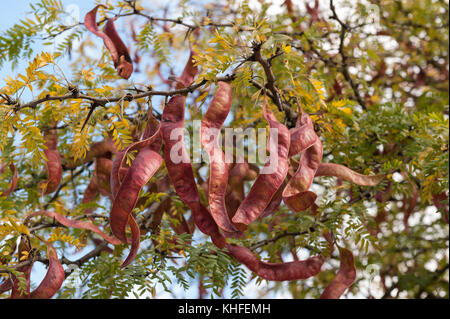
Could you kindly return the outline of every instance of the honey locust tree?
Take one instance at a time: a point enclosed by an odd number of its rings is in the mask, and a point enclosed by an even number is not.
[[[174,296],[196,298],[289,296],[295,298],[336,298],[350,296],[365,298],[448,298],[448,1],[425,0],[309,1],[223,1],[217,2],[83,1],[79,19],[69,18],[65,1],[55,0],[32,1],[28,15],[0,34],[0,66],[11,69],[0,92],[0,296],[16,298],[109,298]],[[224,162],[221,144],[210,143],[205,129],[212,128],[223,133],[225,128],[277,129],[275,149],[268,147],[278,163],[274,172],[262,174],[269,162],[251,158],[252,141],[244,139],[245,157],[240,161]],[[177,163],[169,154],[177,144],[183,161]],[[180,134],[174,141],[172,131],[185,128],[184,143]],[[195,161],[201,145],[204,156]],[[257,142],[261,154],[266,146]]]

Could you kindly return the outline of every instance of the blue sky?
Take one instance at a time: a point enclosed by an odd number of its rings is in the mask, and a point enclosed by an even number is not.
[[[19,21],[19,20],[24,18],[31,10],[30,3],[38,3],[39,1],[35,0],[27,1],[21,0],[19,1],[8,1],[8,10],[0,10],[0,33],[2,33]],[[88,12],[90,8],[92,8],[94,4],[94,0],[61,0],[65,8],[69,9],[74,7],[75,4],[79,9],[80,19],[82,19],[85,13]],[[13,76],[23,71],[27,64],[24,60],[24,63],[19,65],[16,69],[12,70],[11,68],[11,64],[6,61],[0,69],[0,87],[4,87],[4,78],[9,75]]]

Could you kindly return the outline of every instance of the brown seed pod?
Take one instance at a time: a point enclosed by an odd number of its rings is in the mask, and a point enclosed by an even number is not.
[[[305,279],[317,275],[320,271],[325,260],[321,255],[312,257],[305,260],[280,263],[269,263],[260,261],[250,250],[244,247],[236,245],[227,244],[227,248],[230,254],[240,262],[248,267],[252,271],[259,276],[264,279],[272,281],[281,281]]]
[[[193,50],[190,50],[190,55],[187,62],[185,67],[181,75],[177,81],[176,88],[179,89],[190,86],[194,80],[195,77],[198,72],[198,67],[194,66],[194,62],[193,58],[194,54],[195,54]]]
[[[214,244],[222,249],[225,245],[225,239],[219,230],[214,220],[206,208],[200,203],[200,199],[191,164],[183,143],[183,135],[179,136],[179,139],[175,140],[170,136],[173,130],[184,128],[184,122],[185,96],[178,95],[171,98],[164,108],[162,116],[161,131],[165,145],[164,150],[164,159],[168,174],[177,194],[181,199],[191,210],[194,220],[194,222],[201,232],[211,236]],[[182,146],[178,150],[178,154],[181,158],[181,162],[177,163],[173,162],[171,156],[171,152],[177,143]]]
[[[66,217],[55,212],[45,211],[38,211],[33,213],[32,213],[25,218],[24,223],[28,223],[31,218],[36,216],[43,215],[52,218],[61,224],[67,227],[72,228],[82,229],[91,231],[101,236],[105,240],[110,243],[114,245],[120,244],[120,241],[113,237],[109,236],[102,231],[95,225],[90,222],[83,221],[79,220],[73,220]]]
[[[289,152],[289,157],[291,157],[301,153],[313,145],[318,139],[318,137],[314,130],[314,126],[312,121],[310,117],[304,112],[300,111],[297,121],[296,126],[290,130],[290,136],[291,138]]]
[[[231,233],[238,231],[231,221],[228,215],[225,202],[225,198],[228,179],[228,166],[225,162],[225,156],[218,142],[220,130],[230,110],[232,101],[232,90],[230,85],[225,82],[218,82],[218,88],[210,105],[201,122],[201,143],[209,155],[210,169],[209,185],[208,189],[209,207],[212,216],[219,227],[225,231]]]
[[[137,254],[139,248],[140,242],[140,229],[132,215],[129,215],[128,218],[128,222],[127,222],[130,227],[131,233],[132,234],[130,251],[124,262],[122,263],[121,268],[123,268],[129,265],[135,258]]]
[[[129,169],[114,197],[114,200],[110,215],[110,224],[114,235],[123,242],[127,243],[126,232],[126,227],[129,217],[137,202],[140,191],[147,183],[162,163],[162,159],[159,154],[147,148],[145,148],[140,150]]]
[[[111,184],[112,194],[114,199],[110,214],[110,223],[113,234],[122,242],[127,243],[126,228],[129,224],[132,235],[130,253],[122,265],[124,267],[131,263],[137,255],[140,242],[140,229],[132,215],[132,211],[137,203],[140,191],[148,182],[162,164],[162,159],[159,153],[161,145],[160,127],[159,123],[151,114],[151,110],[149,110],[149,116],[146,128],[142,140],[132,144],[124,150],[118,153],[112,165],[111,174]],[[128,152],[136,149],[138,152],[127,171],[125,175],[121,178],[122,165]]]
[[[316,172],[315,176],[334,176],[353,183],[362,186],[374,186],[378,184],[386,175],[375,175],[371,176],[365,175],[360,174],[342,165],[331,163],[321,163],[318,168]]]
[[[316,198],[316,194],[308,190],[312,183],[316,171],[319,166],[322,159],[322,154],[323,150],[321,142],[314,130],[313,123],[308,115],[299,108],[300,112],[297,120],[296,127],[290,130],[291,136],[291,145],[289,151],[289,157],[302,153],[302,155],[297,170],[292,176],[283,191],[282,196],[284,203],[292,210],[298,212],[305,210],[313,204]]]
[[[96,17],[97,11],[99,7],[107,8],[103,5],[97,5],[95,8],[87,13],[84,20],[85,27],[94,34],[102,38],[106,47],[110,53],[115,67],[122,78],[127,79],[130,77],[133,71],[133,65],[128,49],[123,42],[117,32],[114,25],[114,19],[107,19],[104,29],[100,31],[97,26]]]
[[[49,299],[55,295],[62,285],[65,279],[65,273],[64,269],[62,265],[58,259],[56,251],[53,246],[49,243],[47,243],[47,256],[49,260],[49,264],[46,275],[38,287],[33,291],[31,293],[29,298],[34,299]]]
[[[339,299],[346,289],[352,285],[356,278],[356,270],[354,264],[354,259],[353,255],[350,250],[342,247],[338,246],[340,257],[340,267],[338,272],[336,276],[329,284],[325,289],[319,299]]]
[[[249,193],[239,207],[233,219],[234,223],[246,225],[242,228],[244,228],[262,214],[282,184],[288,172],[288,156],[290,145],[290,134],[288,129],[275,118],[267,104],[267,100],[265,98],[263,106],[264,116],[268,122],[271,129],[276,129],[278,137],[277,154],[277,166],[275,172],[268,174],[259,174]],[[264,165],[267,167],[274,164],[269,161]],[[270,137],[268,143],[270,146]]]
[[[314,203],[317,196],[315,193],[308,190],[313,182],[313,179],[322,159],[323,149],[320,139],[318,139],[312,146],[305,150],[300,160],[298,169],[289,181],[282,194],[284,203],[292,210],[298,212],[303,211],[310,207]]]
[[[122,177],[125,177],[128,172],[127,168],[123,167],[124,163],[127,153],[136,150],[147,149],[151,150],[156,153],[160,151],[162,141],[160,131],[160,125],[158,121],[152,116],[150,116],[143,136],[143,140],[133,143],[125,149],[117,153],[112,165],[111,172],[110,181],[111,189],[113,197],[116,197],[116,195],[122,182]]]
[[[45,143],[46,149],[43,151],[47,159],[46,164],[47,180],[39,183],[42,194],[46,195],[52,193],[57,190],[62,178],[62,162],[61,157],[57,149],[58,134],[56,129],[45,131],[44,136]]]

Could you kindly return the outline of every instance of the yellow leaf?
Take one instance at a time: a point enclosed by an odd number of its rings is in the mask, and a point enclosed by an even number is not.
[[[287,54],[289,54],[291,51],[291,47],[292,46],[288,45],[283,44],[282,47],[283,51]]]

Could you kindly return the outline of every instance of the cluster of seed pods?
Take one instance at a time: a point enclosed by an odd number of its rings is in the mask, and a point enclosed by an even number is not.
[[[334,176],[364,186],[373,186],[379,183],[383,177],[361,175],[342,165],[322,162],[323,147],[320,139],[315,133],[313,123],[309,116],[300,110],[296,126],[290,130],[276,119],[266,99],[262,105],[264,117],[271,128],[277,131],[277,145],[268,141],[269,152],[277,151],[277,167],[274,173],[262,174],[258,167],[247,163],[227,164],[217,137],[230,111],[232,103],[232,86],[226,82],[218,82],[214,97],[201,122],[201,142],[209,157],[210,168],[208,181],[202,184],[208,199],[208,205],[202,204],[193,170],[185,148],[175,149],[183,140],[183,135],[174,141],[172,134],[175,130],[184,128],[186,95],[173,95],[164,108],[160,123],[149,109],[147,125],[142,137],[124,149],[117,150],[112,140],[108,139],[94,144],[83,162],[95,161],[95,170],[83,196],[83,204],[94,202],[99,194],[111,198],[110,226],[114,237],[107,234],[93,223],[93,217],[88,221],[75,220],[50,211],[38,211],[28,216],[26,222],[39,215],[50,218],[67,227],[82,229],[96,233],[111,245],[131,244],[129,253],[122,265],[127,267],[135,258],[139,249],[141,232],[148,229],[137,223],[133,211],[139,200],[139,194],[164,162],[169,177],[155,186],[158,191],[168,191],[167,180],[171,182],[176,193],[190,210],[193,224],[213,241],[217,247],[224,249],[237,260],[260,277],[272,281],[279,281],[305,279],[318,274],[327,258],[322,254],[302,260],[278,263],[263,262],[249,248],[228,243],[227,238],[240,238],[250,223],[277,212],[282,202],[294,212],[299,213],[309,208],[316,209],[316,194],[309,190],[315,176]],[[18,291],[18,280],[12,276],[11,280],[0,285],[0,292],[12,289],[11,298],[51,298],[58,290],[66,277],[53,245],[46,243],[49,263],[47,274],[37,289],[30,293],[29,285],[32,262],[20,269],[28,282],[28,291],[21,295]],[[134,69],[128,50],[115,30],[114,19],[108,19],[102,32],[98,29],[96,18],[98,7],[105,7],[99,4],[85,16],[84,24],[89,31],[102,38],[112,58],[119,75],[127,80]],[[57,149],[57,130],[48,130],[45,135],[48,180],[41,183],[42,194],[50,194],[57,189],[61,181],[63,164]],[[355,279],[356,272],[352,253],[347,249],[338,246],[341,262],[340,268],[336,276],[322,294],[321,298],[339,298]],[[193,61],[194,52],[192,50],[182,75],[175,82],[176,89],[187,87],[193,82],[198,70]],[[149,228],[155,232],[161,220],[162,214],[170,212],[170,197],[161,202],[153,214]],[[181,225],[172,225],[176,233],[193,232],[193,226],[182,217]],[[14,188],[17,182],[17,171],[12,163],[10,167],[14,174],[11,188],[1,194],[7,196]],[[244,181],[255,180],[246,196],[244,190]],[[23,239],[19,251],[32,251],[28,243]],[[325,238],[331,251],[334,245],[331,234],[326,233]],[[175,150],[182,162],[174,162],[172,154]],[[296,168],[292,157],[302,154]],[[80,163],[65,163],[65,168],[77,167]],[[134,159],[128,164],[127,157],[130,152],[134,152]],[[88,218],[95,209],[87,208],[84,212]],[[127,237],[127,226],[131,232],[131,239]],[[164,142],[163,155],[159,155]],[[272,165],[268,161],[265,166]]]
[[[209,129],[219,132],[231,108],[232,100],[232,89],[229,83],[219,82],[213,99],[201,122],[201,141],[210,158],[209,182],[205,186],[208,198],[208,207],[201,203],[197,185],[187,152],[184,148],[176,150],[183,159],[180,163],[173,163],[171,154],[176,143],[182,142],[182,136],[177,140],[171,136],[172,130],[183,128],[186,96],[178,95],[172,97],[164,108],[160,124],[149,111],[147,125],[141,139],[122,150],[117,150],[112,140],[108,139],[94,144],[83,162],[95,160],[95,171],[84,194],[83,203],[94,202],[99,193],[111,199],[110,226],[114,237],[108,235],[92,222],[71,219],[53,212],[39,211],[28,216],[27,221],[38,215],[46,216],[67,227],[89,230],[99,235],[107,242],[114,245],[122,243],[131,244],[129,253],[121,267],[128,266],[138,253],[142,225],[138,225],[132,212],[138,201],[140,191],[149,181],[164,161],[170,181],[179,197],[190,209],[193,222],[201,232],[209,236],[217,247],[224,249],[232,256],[262,278],[274,281],[305,279],[318,274],[327,258],[321,255],[291,262],[271,263],[261,261],[252,251],[245,247],[227,243],[226,238],[241,237],[249,224],[258,219],[276,212],[282,201],[295,212],[300,212],[315,204],[316,195],[309,190],[314,176],[334,176],[362,185],[375,185],[381,180],[382,176],[367,176],[359,174],[341,165],[322,162],[322,144],[314,131],[312,122],[305,112],[301,112],[296,127],[290,130],[278,121],[271,111],[266,99],[263,105],[263,113],[270,127],[277,129],[277,169],[272,174],[259,174],[259,169],[247,163],[227,164],[216,136],[208,136]],[[321,297],[339,297],[354,280],[355,269],[351,252],[340,247],[341,267],[336,277]],[[48,256],[51,266],[37,293],[30,293],[24,297],[46,296],[51,297],[60,287],[64,279],[64,272],[52,246],[48,244]],[[46,144],[49,151],[47,166],[48,176],[46,184],[48,194],[56,189],[61,179],[62,163],[56,148],[57,135],[50,131],[46,136]],[[189,86],[197,73],[197,68],[193,66],[192,55],[177,83],[177,87]],[[151,229],[157,229],[163,213],[169,211],[168,199],[162,202],[154,214]],[[302,156],[296,171],[290,174],[290,158],[301,152]],[[182,227],[173,227],[177,233],[193,232],[185,220]],[[256,179],[246,197],[243,186],[244,180]],[[133,161],[127,166],[127,153],[137,151]],[[13,290],[11,297],[18,297],[13,279],[9,288]],[[29,278],[31,264],[23,273]],[[68,169],[81,163],[66,163]],[[88,218],[94,209],[90,208],[85,211]],[[131,239],[127,238],[127,225],[131,231]],[[333,241],[327,236],[328,245],[333,247]],[[159,153],[164,142],[163,157]],[[268,143],[270,149],[270,137]]]
[[[217,143],[217,136],[211,136],[211,132],[219,132],[222,125],[231,107],[231,85],[223,82],[218,84],[218,88],[209,108],[202,119],[201,134],[201,143],[209,155],[210,169],[209,183],[207,186],[210,214],[220,231],[220,238],[241,236],[243,232],[249,224],[257,219],[276,212],[282,200],[295,212],[303,211],[314,204],[316,195],[308,190],[315,176],[336,176],[361,185],[375,185],[381,180],[383,176],[367,176],[359,174],[341,165],[321,163],[322,155],[322,145],[319,138],[314,132],[312,122],[305,113],[301,113],[296,127],[290,131],[274,117],[265,99],[263,106],[264,116],[271,128],[276,128],[278,136],[277,155],[277,161],[278,165],[276,171],[270,174],[259,174],[246,197],[240,195],[232,197],[242,199],[232,212],[227,211],[226,197],[229,174],[222,150]],[[321,255],[285,263],[269,263],[260,261],[252,251],[242,246],[231,244],[226,244],[226,248],[230,254],[256,274],[262,278],[273,281],[279,281],[305,279],[318,274],[327,257]],[[338,274],[324,293],[323,298],[338,298],[355,279],[355,271],[353,257],[350,251],[340,247],[341,259],[341,266]],[[289,158],[302,152],[302,157],[296,172],[285,182],[289,169]],[[240,176],[242,180],[250,170],[247,167],[247,172],[235,172],[234,176]],[[332,247],[332,241],[327,237],[328,244]],[[235,165],[232,169],[241,167]],[[268,143],[270,149],[270,139]]]

